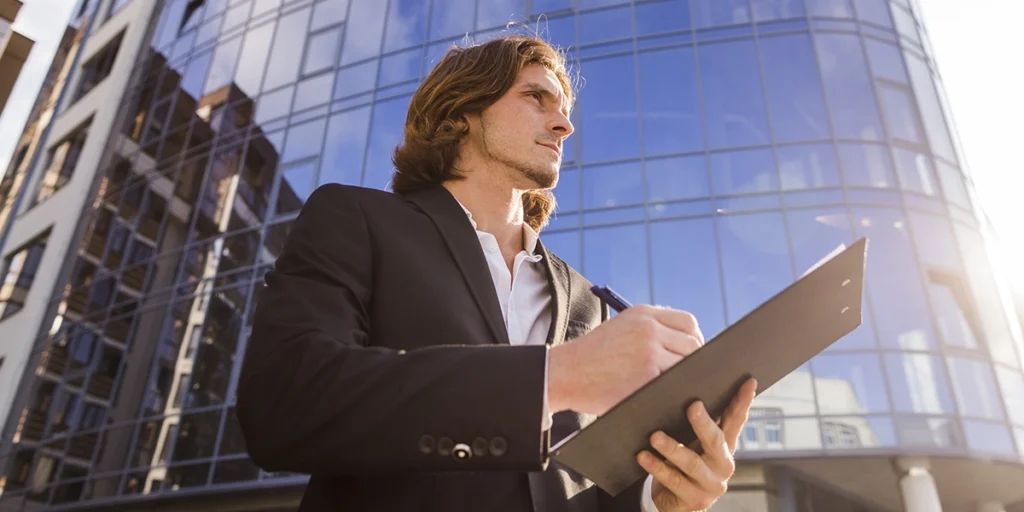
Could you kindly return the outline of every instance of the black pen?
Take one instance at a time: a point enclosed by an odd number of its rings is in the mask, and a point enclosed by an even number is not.
[[[620,313],[633,306],[629,302],[609,287],[605,286],[600,287],[595,285],[591,287],[591,291],[618,313]]]

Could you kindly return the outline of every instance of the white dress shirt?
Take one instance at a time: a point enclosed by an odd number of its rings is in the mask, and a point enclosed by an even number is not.
[[[546,273],[541,263],[544,256],[535,252],[539,235],[527,224],[523,223],[523,235],[524,249],[516,255],[510,272],[496,239],[492,234],[478,230],[471,212],[459,201],[477,235],[494,284],[511,345],[545,345],[551,321],[551,300]],[[651,497],[652,476],[648,476],[643,489],[641,507],[643,512],[659,512]],[[547,390],[548,384],[546,364],[541,431],[550,429],[553,421],[549,406]]]

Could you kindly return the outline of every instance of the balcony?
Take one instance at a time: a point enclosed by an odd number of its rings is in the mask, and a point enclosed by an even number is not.
[[[67,298],[67,310],[80,316],[84,314],[88,303],[88,298],[87,287],[83,286],[78,289]]]
[[[77,436],[71,439],[68,453],[72,457],[90,461],[97,445],[99,434],[97,433]]]
[[[20,422],[19,428],[21,441],[34,441],[38,442],[42,439],[46,423],[46,413],[33,409],[28,409],[23,412]]]
[[[146,276],[146,265],[138,265],[125,270],[122,279],[122,284],[138,291],[142,291]]]
[[[58,375],[62,375],[66,367],[67,357],[67,348],[64,346],[50,344],[43,353],[40,366],[46,371]]]
[[[139,220],[138,233],[153,241],[157,240],[159,234],[160,222],[148,217],[144,217]]]
[[[96,398],[103,400],[109,400],[113,389],[114,378],[100,374],[93,374],[90,379],[87,388],[87,394]]]
[[[104,234],[94,233],[90,239],[86,249],[86,253],[94,257],[98,260],[102,258],[106,243],[106,237]]]
[[[119,320],[112,320],[106,325],[105,334],[109,337],[123,344],[127,343],[131,325],[131,319],[121,319]]]

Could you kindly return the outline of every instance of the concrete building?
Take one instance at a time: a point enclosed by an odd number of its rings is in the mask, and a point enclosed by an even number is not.
[[[635,303],[658,303],[693,311],[709,339],[788,284],[837,244],[871,238],[863,326],[760,395],[741,439],[739,471],[715,511],[1013,511],[1024,502],[1024,346],[983,248],[983,230],[918,12],[911,0],[237,0],[83,0],[78,11],[82,36],[48,126],[14,196],[1,247],[5,287],[0,292],[0,385],[4,388],[0,510],[295,510],[307,476],[264,472],[248,460],[233,409],[234,391],[262,279],[311,189],[332,181],[385,189],[410,95],[446,48],[466,37],[481,40],[524,18],[565,49],[586,80],[572,117],[577,130],[565,148],[557,216],[541,235],[547,246],[595,282],[608,283]]]
[[[30,52],[34,42],[11,28],[16,16],[22,5],[21,0],[0,0],[0,113],[2,113],[19,75],[22,67]]]

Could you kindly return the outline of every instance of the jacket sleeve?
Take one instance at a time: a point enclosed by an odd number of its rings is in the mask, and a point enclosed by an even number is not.
[[[463,345],[468,340],[451,340],[447,345],[407,351],[374,346],[370,325],[375,250],[373,237],[357,199],[342,185],[325,185],[310,195],[260,293],[237,392],[237,414],[251,459],[264,469],[336,476],[385,472],[420,471],[541,471],[546,469],[549,437],[540,428],[547,346]],[[472,457],[460,459],[453,448],[461,444],[471,448]],[[403,322],[400,316],[386,321]]]

